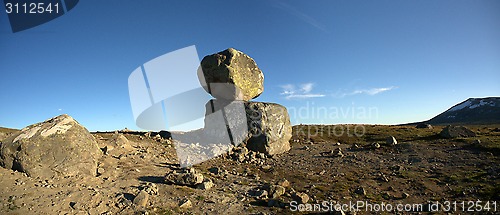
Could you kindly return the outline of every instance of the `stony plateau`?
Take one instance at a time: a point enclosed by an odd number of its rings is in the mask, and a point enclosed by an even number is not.
[[[367,125],[365,136],[343,135],[338,137],[331,132],[309,137],[307,131],[318,130],[340,129],[339,125],[298,125],[293,127],[290,150],[284,153],[273,155],[253,151],[241,146],[187,169],[179,168],[175,149],[171,139],[163,132],[145,132],[123,131],[90,133],[100,149],[97,158],[97,174],[79,174],[64,176],[54,175],[48,178],[41,178],[8,168],[0,168],[0,214],[7,214],[243,214],[289,214],[294,201],[312,204],[328,201],[337,202],[360,201],[402,203],[425,203],[430,199],[452,199],[458,201],[467,201],[471,198],[498,202],[500,180],[498,127],[476,126],[466,126],[476,133],[476,137],[443,138],[438,134],[446,127],[434,125],[432,129],[419,129],[412,126],[393,126]],[[0,129],[8,138],[1,140],[3,145],[22,131]],[[393,136],[398,145],[385,144],[386,138]],[[78,134],[85,138],[86,131],[81,129]],[[336,213],[353,214],[349,210]],[[355,214],[370,214],[363,211]],[[374,141],[379,147],[373,147]],[[106,148],[111,149],[104,154]]]

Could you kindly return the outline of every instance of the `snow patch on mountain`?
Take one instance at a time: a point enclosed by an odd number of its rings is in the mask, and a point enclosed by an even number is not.
[[[456,107],[452,107],[449,111],[455,111],[460,110],[471,105],[472,102],[469,100],[466,101],[460,104],[455,106]]]
[[[461,110],[468,107],[469,109],[473,109],[482,106],[487,105],[491,106],[495,106],[495,102],[493,101],[485,101],[481,99],[478,103],[473,104],[473,102],[471,102],[475,100],[468,100],[460,104],[455,106],[456,107],[452,107],[449,111],[456,111]]]

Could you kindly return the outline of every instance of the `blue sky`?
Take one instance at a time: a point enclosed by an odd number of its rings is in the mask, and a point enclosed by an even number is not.
[[[243,51],[255,59],[265,76],[265,91],[255,100],[280,103],[289,109],[293,124],[304,123],[349,123],[394,124],[426,120],[470,97],[500,96],[500,1],[400,1],[263,1],[163,1],[159,0],[141,1],[82,1],[66,15],[34,28],[12,34],[5,11],[0,12],[0,126],[18,128],[64,113],[71,115],[90,130],[136,129],[129,99],[127,81],[131,72],[144,63],[161,55],[195,44],[201,57],[232,47]]]

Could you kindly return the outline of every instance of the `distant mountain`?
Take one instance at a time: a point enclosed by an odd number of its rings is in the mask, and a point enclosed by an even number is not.
[[[429,120],[424,122],[430,124],[500,124],[500,97],[488,97],[486,98],[470,98],[454,106],[442,113]]]

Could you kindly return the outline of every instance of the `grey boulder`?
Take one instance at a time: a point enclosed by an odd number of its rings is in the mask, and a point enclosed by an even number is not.
[[[476,135],[473,131],[464,126],[458,126],[448,125],[440,132],[440,136],[446,138],[468,137],[475,137]]]
[[[7,168],[27,173],[27,175],[33,177],[50,178],[56,176],[71,176],[78,175],[95,176],[97,172],[97,159],[102,153],[98,147],[96,141],[86,128],[82,126],[70,116],[66,115],[61,115],[40,123],[34,124],[27,127],[6,139],[1,146],[0,152],[1,164]]]
[[[280,154],[290,150],[290,146],[289,141],[292,135],[292,129],[287,109],[283,106],[274,103],[258,102],[228,101],[218,99],[214,99],[208,102],[206,112],[205,125],[204,129],[212,134],[214,133],[220,137],[226,135],[230,135],[235,147],[241,143],[246,143],[246,147],[251,150],[264,153],[269,155]]]

